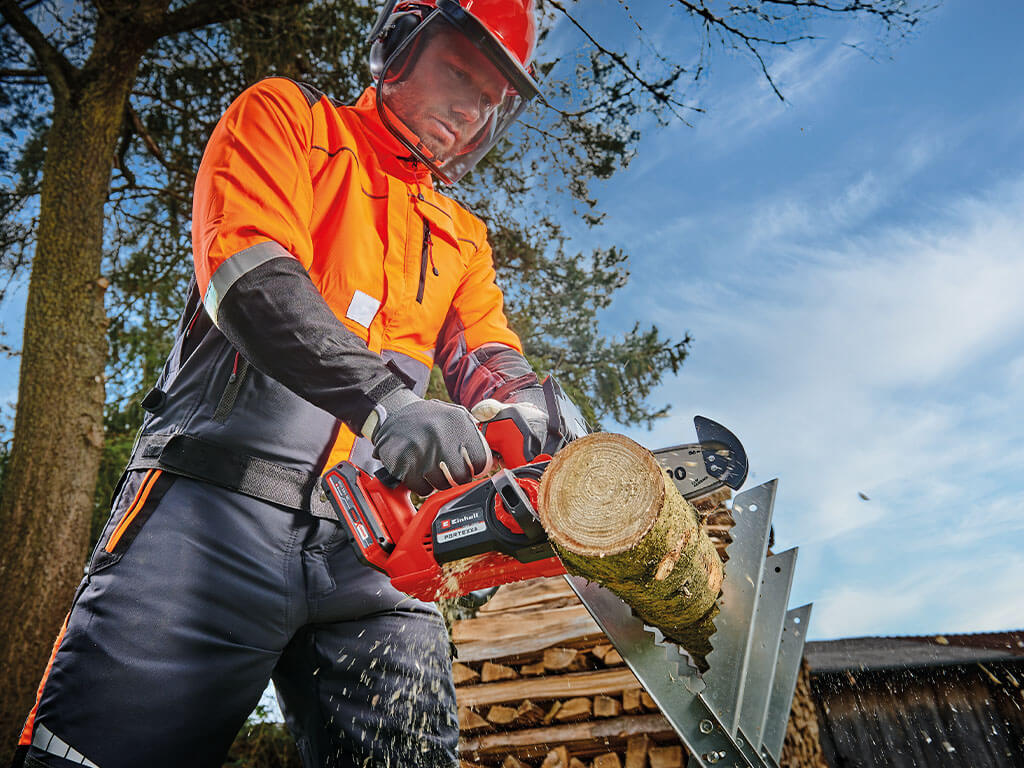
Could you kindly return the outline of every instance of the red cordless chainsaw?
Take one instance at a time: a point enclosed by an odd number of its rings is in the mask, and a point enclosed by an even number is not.
[[[407,489],[394,483],[384,470],[375,476],[344,460],[324,474],[321,483],[339,517],[348,527],[356,554],[362,562],[387,574],[397,589],[424,601],[453,597],[515,581],[566,573],[540,525],[536,509],[540,478],[554,453],[568,442],[590,431],[578,410],[550,376],[543,383],[549,417],[548,432],[543,445],[530,432],[521,413],[514,406],[502,410],[493,418],[479,425],[491,449],[505,467],[493,475],[429,495],[417,509],[412,503]],[[665,449],[673,466],[662,463],[676,479],[681,471],[694,476],[692,496],[702,495],[727,483],[735,488],[746,477],[746,458],[740,443],[719,424],[696,417],[701,444]]]

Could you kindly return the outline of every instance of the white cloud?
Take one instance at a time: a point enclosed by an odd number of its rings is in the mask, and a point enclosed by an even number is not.
[[[1024,389],[1024,303],[1018,298],[1024,275],[1024,178],[992,188],[986,195],[953,199],[931,221],[872,229],[855,238],[807,237],[795,227],[784,237],[762,241],[771,261],[758,262],[753,254],[735,257],[735,269],[703,280],[655,288],[650,318],[666,328],[688,327],[699,340],[683,374],[663,388],[656,399],[674,403],[676,416],[650,433],[630,432],[650,447],[693,439],[688,414],[702,413],[731,427],[745,443],[758,482],[777,476],[781,479],[774,521],[780,546],[801,546],[795,592],[818,602],[812,635],[905,633],[915,625],[946,632],[1004,628],[1024,621],[1024,599],[1018,596],[1024,566],[1014,550],[1024,547],[1024,493],[1019,469],[1024,458]],[[801,216],[801,203],[793,202],[794,218]],[[808,242],[828,243],[816,250]]]

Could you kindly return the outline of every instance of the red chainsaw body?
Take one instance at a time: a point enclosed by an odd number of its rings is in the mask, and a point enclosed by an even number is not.
[[[523,464],[523,431],[513,418],[499,418],[485,425],[484,434],[492,448],[507,464],[519,461],[522,466],[429,495],[417,510],[404,486],[392,487],[349,462],[341,462],[326,473],[321,482],[337,512],[350,531],[356,553],[363,562],[387,574],[396,588],[420,600],[432,601],[526,579],[565,574],[564,566],[554,554],[535,517],[539,476],[551,457],[544,455]]]

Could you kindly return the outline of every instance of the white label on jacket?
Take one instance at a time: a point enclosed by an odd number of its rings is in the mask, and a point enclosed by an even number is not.
[[[356,290],[349,305],[346,313],[346,317],[361,325],[365,328],[369,327],[379,309],[381,302],[369,295],[359,290]]]

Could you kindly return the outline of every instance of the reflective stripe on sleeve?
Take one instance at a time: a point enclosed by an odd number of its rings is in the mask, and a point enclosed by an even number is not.
[[[93,768],[99,768],[96,763],[90,760],[54,734],[45,726],[41,724],[37,724],[34,730],[32,746],[44,752],[51,754],[69,761]]]
[[[267,241],[256,244],[234,254],[219,265],[213,274],[207,287],[203,302],[207,312],[214,323],[217,324],[217,315],[220,301],[235,282],[251,270],[272,259],[282,257],[295,258],[292,254],[277,242]]]

